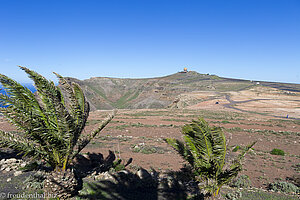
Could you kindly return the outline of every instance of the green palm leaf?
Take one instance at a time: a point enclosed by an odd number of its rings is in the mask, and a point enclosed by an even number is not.
[[[214,195],[218,195],[219,190],[223,185],[227,183],[233,178],[237,176],[242,169],[241,161],[247,152],[252,148],[255,143],[248,145],[245,149],[230,166],[231,167],[227,169],[223,169],[225,165],[226,147],[226,141],[225,136],[221,128],[215,127],[210,127],[204,119],[200,118],[197,120],[193,120],[192,123],[183,126],[182,131],[185,144],[178,140],[168,138],[164,140],[169,144],[186,160],[190,163],[196,175],[195,179],[200,182],[198,187],[202,190],[206,191],[209,196]]]
[[[75,83],[70,84],[61,76],[55,73],[60,81],[62,89],[36,72],[24,67],[19,67],[29,75],[27,76],[32,79],[37,90],[35,95],[28,89],[17,82],[4,75],[0,74],[0,82],[3,86],[7,94],[0,94],[0,104],[8,106],[0,110],[3,115],[22,132],[18,133],[11,133],[0,131],[0,146],[10,147],[29,155],[43,159],[49,163],[55,169],[61,169],[65,170],[72,160],[113,118],[114,114],[110,115],[109,118],[100,124],[99,128],[94,131],[87,136],[83,137],[81,135],[86,123],[89,113],[89,105],[85,98],[84,94],[79,85]],[[79,147],[74,151],[75,146]],[[62,93],[65,92],[65,97]]]

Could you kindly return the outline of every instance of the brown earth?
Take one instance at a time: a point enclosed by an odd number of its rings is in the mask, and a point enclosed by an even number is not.
[[[113,122],[108,126],[94,144],[92,144],[85,149],[85,153],[89,151],[106,153],[110,149],[120,153],[121,159],[129,159],[131,156],[134,160],[133,165],[141,166],[148,169],[152,167],[157,170],[178,170],[185,163],[179,155],[162,140],[168,137],[180,139],[182,137],[179,127],[198,116],[202,116],[212,125],[223,126],[226,137],[230,139],[229,146],[230,150],[237,145],[244,146],[254,141],[257,141],[252,152],[247,155],[244,164],[244,169],[243,173],[250,176],[253,186],[258,187],[266,187],[268,183],[277,180],[286,180],[288,177],[299,176],[299,172],[296,171],[295,166],[300,163],[300,148],[299,143],[300,129],[300,125],[299,121],[289,119],[283,120],[254,114],[250,117],[246,114],[237,112],[223,111],[212,111],[210,116],[205,117],[208,111],[202,110],[176,110],[172,111],[168,110],[120,110]],[[270,151],[275,148],[279,148],[286,152],[286,156],[271,155]],[[101,119],[103,112],[98,111],[91,114],[91,119]],[[149,149],[135,153],[134,146],[150,148]]]
[[[261,82],[237,79],[232,79],[221,77],[215,75],[203,74],[193,71],[189,71],[185,73],[180,72],[162,77],[134,79],[122,78],[94,77],[84,80],[80,80],[68,77],[66,79],[70,82],[75,82],[80,85],[88,100],[93,111],[100,109],[106,110],[117,109],[144,109],[153,108],[157,109],[169,107],[174,108],[182,108],[196,104],[205,100],[213,100],[218,98],[222,98],[226,95],[234,96],[233,101],[255,99],[259,99],[258,95],[263,94],[263,96],[269,95],[268,99],[272,98],[279,99],[283,96],[285,97],[289,95],[291,100],[294,100],[294,92],[300,92],[300,84],[268,82]],[[251,94],[249,99],[250,92]]]
[[[254,141],[257,141],[252,151],[247,154],[244,163],[244,169],[243,174],[249,175],[253,186],[265,188],[268,183],[278,180],[285,180],[292,177],[299,177],[300,149],[300,120],[288,118],[279,118],[286,116],[287,113],[294,118],[299,118],[300,114],[299,108],[300,100],[299,93],[287,94],[279,93],[283,91],[273,90],[264,94],[251,89],[247,91],[229,93],[230,97],[229,100],[224,93],[214,93],[216,98],[207,98],[208,94],[199,94],[193,93],[199,101],[197,104],[188,106],[184,109],[157,109],[119,110],[116,116],[113,120],[92,143],[87,146],[83,152],[99,152],[106,156],[109,150],[113,150],[116,154],[124,160],[133,158],[133,162],[128,169],[135,169],[139,166],[148,169],[153,168],[158,171],[173,170],[179,170],[185,162],[174,150],[163,141],[164,138],[174,138],[181,139],[181,126],[198,117],[203,117],[212,125],[223,127],[226,137],[229,141],[229,150],[231,150],[237,145],[244,146]],[[87,133],[97,127],[97,125],[110,111],[102,111],[98,110],[90,113],[88,124],[84,132]],[[9,131],[16,130],[2,118],[0,120],[0,129]],[[281,149],[287,154],[284,156],[270,154],[270,151],[275,148]],[[230,107],[227,106],[230,102],[235,101]],[[257,88],[257,90],[264,90],[264,88]],[[258,100],[260,99],[273,99],[271,100]],[[241,109],[236,111],[235,107]],[[255,101],[246,101],[251,99]]]

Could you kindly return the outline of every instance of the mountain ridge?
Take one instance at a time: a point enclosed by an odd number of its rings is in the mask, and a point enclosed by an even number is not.
[[[264,86],[276,88],[283,90],[287,90],[300,92],[300,84],[281,83],[260,81],[255,81],[239,79],[226,78],[208,74],[203,74],[193,71],[187,72],[180,72],[161,77],[147,78],[121,78],[99,77],[92,77],[88,79],[81,80],[70,77],[66,77],[67,81],[78,83],[83,90],[91,106],[91,110],[104,109],[130,109],[153,108],[165,108],[171,105],[175,101],[177,101],[179,95],[192,92],[210,91],[221,92],[238,91],[253,87],[259,84]]]
[[[152,108],[161,108],[172,107],[177,104],[183,107],[187,104],[196,104],[204,99],[193,98],[196,96],[194,95],[187,95],[192,93],[207,92],[207,91],[214,92],[217,96],[221,93],[224,94],[229,92],[245,90],[255,86],[260,85],[281,90],[293,92],[300,92],[300,84],[259,81],[255,81],[239,79],[220,77],[216,75],[203,74],[193,71],[187,72],[180,72],[160,77],[146,78],[122,78],[100,77],[92,77],[88,79],[82,80],[70,77],[65,77],[68,82],[74,82],[79,84],[83,90],[89,102],[90,102],[91,110],[108,109],[129,109]],[[36,91],[32,84],[22,84],[29,88],[32,92]],[[4,93],[4,91],[0,89],[0,93]]]

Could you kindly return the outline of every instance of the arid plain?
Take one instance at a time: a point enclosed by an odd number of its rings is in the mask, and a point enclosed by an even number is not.
[[[195,91],[180,94],[167,108],[159,109],[119,109],[114,119],[101,133],[97,138],[84,149],[83,153],[91,152],[100,153],[107,156],[110,149],[122,160],[133,158],[133,163],[127,167],[133,171],[141,167],[162,172],[178,170],[186,163],[163,139],[170,138],[182,139],[181,127],[194,119],[201,117],[208,121],[210,125],[222,127],[228,142],[228,161],[240,151],[232,152],[238,145],[241,149],[252,142],[257,141],[254,147],[246,156],[241,173],[249,176],[253,187],[266,189],[269,183],[277,181],[287,181],[299,185],[300,173],[300,92],[283,90],[257,84],[241,90],[231,91]],[[112,110],[97,110],[91,112],[84,133],[94,129]],[[1,129],[8,131],[16,130],[1,116],[0,123]],[[286,152],[284,156],[271,154],[272,149],[280,149]]]
[[[183,166],[184,162],[182,158],[169,146],[164,142],[163,138],[174,138],[181,139],[181,127],[192,120],[201,117],[208,121],[210,125],[222,127],[229,142],[228,147],[230,151],[238,145],[245,146],[253,141],[257,141],[252,151],[246,156],[243,173],[250,177],[253,186],[264,188],[271,182],[282,180],[289,180],[299,183],[300,145],[300,93],[285,91],[261,86],[257,86],[250,89],[237,92],[226,93],[205,92],[184,94],[197,99],[201,102],[181,109],[154,109],[118,110],[118,113],[112,122],[93,143],[89,145],[85,152],[100,152],[107,156],[108,150],[112,150],[123,159],[133,158],[133,163],[129,167],[134,168],[140,166],[148,169],[153,168],[158,171],[173,170],[178,170]],[[97,122],[104,118],[109,111],[99,111],[91,112],[87,129],[92,129],[96,127]],[[285,151],[285,156],[273,155],[270,152],[275,148]],[[228,158],[237,153],[232,152],[228,154]]]

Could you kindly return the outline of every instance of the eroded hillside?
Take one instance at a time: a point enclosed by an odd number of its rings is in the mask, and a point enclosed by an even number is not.
[[[92,110],[100,109],[127,108],[133,109],[148,108],[165,108],[175,101],[180,94],[198,91],[215,91],[219,92],[232,91],[237,91],[245,89],[255,85],[252,81],[240,80],[222,78],[214,75],[202,74],[192,71],[185,73],[176,73],[168,76],[155,78],[135,79],[106,78],[104,77],[94,77],[83,81],[72,78],[68,78],[68,80],[79,84],[83,89],[91,105]]]

